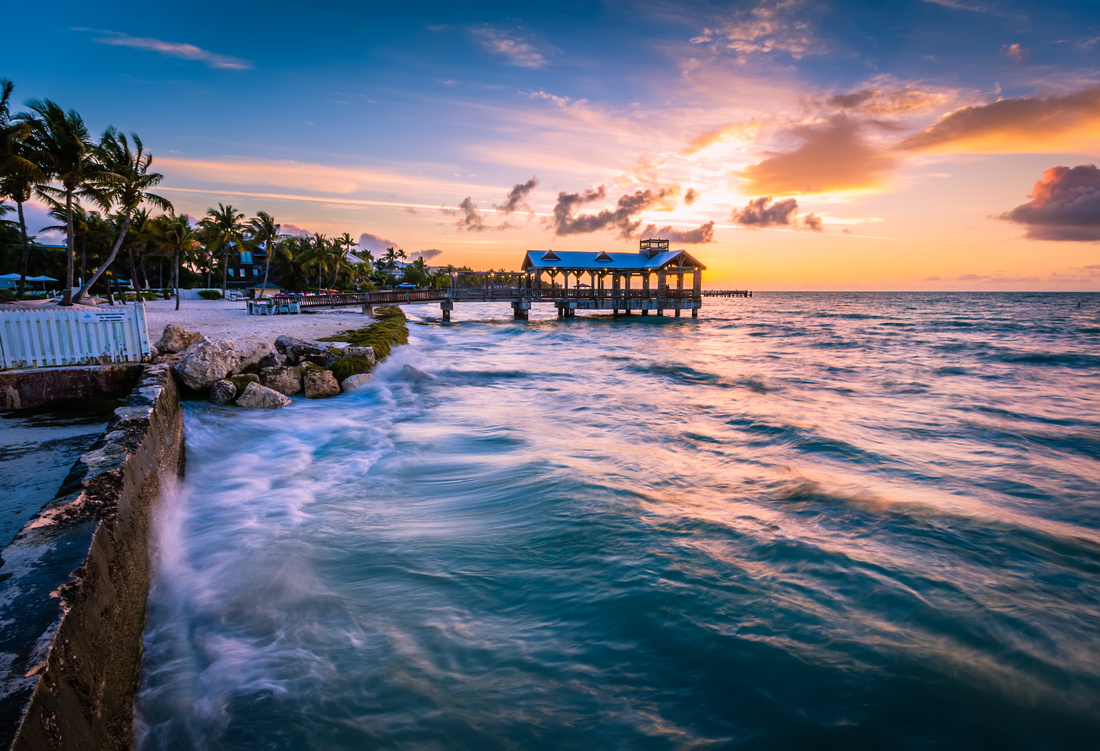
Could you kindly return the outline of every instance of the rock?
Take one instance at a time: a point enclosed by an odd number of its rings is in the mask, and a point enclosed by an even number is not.
[[[215,382],[211,387],[209,395],[209,400],[216,405],[222,405],[227,404],[233,400],[237,394],[237,388],[231,381],[222,379]]]
[[[183,352],[178,362],[173,366],[173,370],[179,379],[189,388],[199,390],[209,389],[216,381],[223,379],[232,372],[238,362],[238,355],[231,340],[219,341],[203,337]]]
[[[162,354],[156,345],[157,344],[150,344],[150,360],[154,360]]]
[[[341,351],[342,357],[362,357],[368,360],[372,366],[377,363],[377,359],[373,347],[367,346],[348,346]]]
[[[174,354],[184,351],[203,338],[201,333],[189,331],[175,324],[168,324],[165,328],[160,339],[154,345],[160,354]]]
[[[276,340],[274,344],[276,351],[280,354],[286,354],[288,344],[301,343],[305,343],[301,340],[287,335],[280,335]]]
[[[260,374],[260,380],[263,385],[285,395],[294,395],[302,390],[302,370],[296,366],[262,367]]]
[[[261,371],[265,368],[282,367],[286,365],[287,361],[285,355],[273,351],[269,354],[264,356],[257,364]]]
[[[365,385],[372,379],[372,375],[368,374],[359,374],[350,376],[344,380],[341,386],[342,392],[347,393],[353,391]]]
[[[234,369],[233,374],[239,374],[251,368],[258,370],[260,362],[268,356],[278,356],[274,348],[270,342],[252,342],[243,346],[238,351],[240,359],[238,364]]]
[[[411,365],[406,364],[402,369],[401,373],[406,378],[410,380],[417,381],[434,380],[436,377]]]
[[[292,365],[304,362],[313,362],[320,365],[328,365],[339,356],[329,351],[325,345],[319,342],[311,342],[280,335],[275,344],[276,350],[285,355],[288,363]]]
[[[291,404],[291,400],[284,395],[274,390],[253,382],[249,384],[237,399],[237,405],[241,407],[272,409],[282,408]]]
[[[303,375],[303,385],[306,398],[325,398],[339,394],[341,390],[339,384],[331,371],[316,369],[310,369]]]

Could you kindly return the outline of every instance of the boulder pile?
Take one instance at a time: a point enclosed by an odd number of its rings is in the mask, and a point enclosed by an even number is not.
[[[285,407],[291,403],[289,396],[300,393],[311,399],[331,397],[363,385],[370,377],[369,373],[379,360],[371,346],[342,346],[280,335],[274,343],[252,343],[239,347],[231,340],[210,338],[170,323],[154,347],[154,361],[170,363],[173,373],[181,384],[192,391],[204,392],[213,404],[270,409]]]

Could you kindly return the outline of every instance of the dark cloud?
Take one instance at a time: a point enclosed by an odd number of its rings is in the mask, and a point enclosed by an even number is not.
[[[693,188],[688,188],[684,195],[684,205],[691,205],[699,198],[699,193]]]
[[[732,220],[744,226],[759,227],[786,226],[790,225],[798,210],[798,204],[796,199],[787,199],[772,204],[772,196],[763,196],[749,201],[745,209],[740,211],[734,210],[731,215]]]
[[[1100,170],[1093,164],[1072,167],[1057,166],[1045,171],[1042,178],[1034,186],[1029,201],[1000,216],[1000,218],[1025,225],[1028,239],[1060,241],[1093,242],[1100,241]]]
[[[882,176],[894,163],[894,158],[864,140],[858,123],[840,114],[824,124],[794,128],[791,133],[805,142],[792,152],[778,155],[746,168],[742,174],[753,192],[775,194],[802,194],[873,187],[881,182]]]
[[[481,232],[487,229],[483,219],[478,208],[471,197],[467,197],[460,203],[459,207],[464,213],[464,217],[457,222],[458,227],[467,231]]]
[[[797,215],[798,204],[796,199],[791,198],[772,203],[772,196],[763,196],[749,201],[745,208],[739,211],[735,209],[731,214],[731,220],[744,226],[756,228],[787,226],[797,229],[806,229],[819,232],[823,230],[822,220],[812,213],[804,215],[799,222]]]
[[[639,233],[644,237],[666,239],[672,243],[693,244],[701,244],[714,242],[714,221],[710,221],[690,231],[677,230],[668,225],[659,229],[653,224],[648,225]]]
[[[901,141],[895,148],[902,150],[982,153],[1029,152],[1055,152],[1067,149],[1083,140],[1095,142],[1097,130],[1100,126],[1100,85],[1067,95],[1043,98],[1027,97],[1005,99],[988,104],[964,107],[945,116],[928,128]]]
[[[363,250],[369,251],[373,254],[384,252],[387,248],[394,247],[398,247],[398,243],[371,233],[362,233],[358,241],[357,246]]]
[[[410,260],[414,260],[418,258],[422,258],[426,261],[432,260],[444,252],[439,249],[427,249],[415,252],[410,255]]]
[[[890,90],[869,89],[843,94],[838,94],[824,101],[824,105],[829,108],[875,115],[893,115],[936,107],[942,107],[950,101],[950,97],[942,92],[931,92],[923,91],[912,86],[907,86]]]
[[[834,96],[827,102],[829,106],[841,109],[854,109],[861,106],[871,99],[877,96],[880,92],[873,90],[865,90],[863,91]]]
[[[312,238],[315,233],[302,227],[288,223],[282,223],[280,226],[280,233],[283,235],[287,235],[297,237],[303,237]]]
[[[677,188],[663,188],[657,191],[647,189],[619,197],[615,209],[604,209],[595,214],[574,216],[574,212],[580,206],[606,197],[606,189],[602,185],[597,189],[588,189],[581,193],[559,193],[553,214],[552,225],[556,235],[584,234],[606,229],[616,229],[623,239],[632,237],[639,229],[642,221],[635,219],[636,214],[661,202],[678,192]]]
[[[500,205],[494,205],[495,209],[504,213],[511,213],[520,207],[529,208],[526,203],[526,198],[534,189],[539,183],[537,176],[534,176],[525,183],[516,184],[509,193],[504,203]]]

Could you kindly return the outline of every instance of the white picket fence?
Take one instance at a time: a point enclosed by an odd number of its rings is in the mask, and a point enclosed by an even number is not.
[[[0,360],[4,369],[100,364],[124,362],[141,362],[151,353],[143,302],[138,302],[132,305],[98,308],[79,306],[68,308],[26,309],[5,311],[0,307]]]

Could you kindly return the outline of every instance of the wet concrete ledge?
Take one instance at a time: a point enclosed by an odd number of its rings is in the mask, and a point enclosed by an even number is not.
[[[46,749],[130,749],[133,742],[133,698],[139,677],[149,575],[149,541],[152,513],[163,487],[183,472],[183,424],[177,389],[167,365],[149,365],[145,369],[125,406],[118,408],[102,437],[77,461],[56,498],[39,511],[4,552],[0,573],[0,746],[23,751]]]
[[[52,401],[96,397],[121,397],[130,392],[141,377],[143,366],[138,364],[118,364],[114,365],[30,369],[7,371],[0,371],[0,410],[15,410],[39,407]]]

